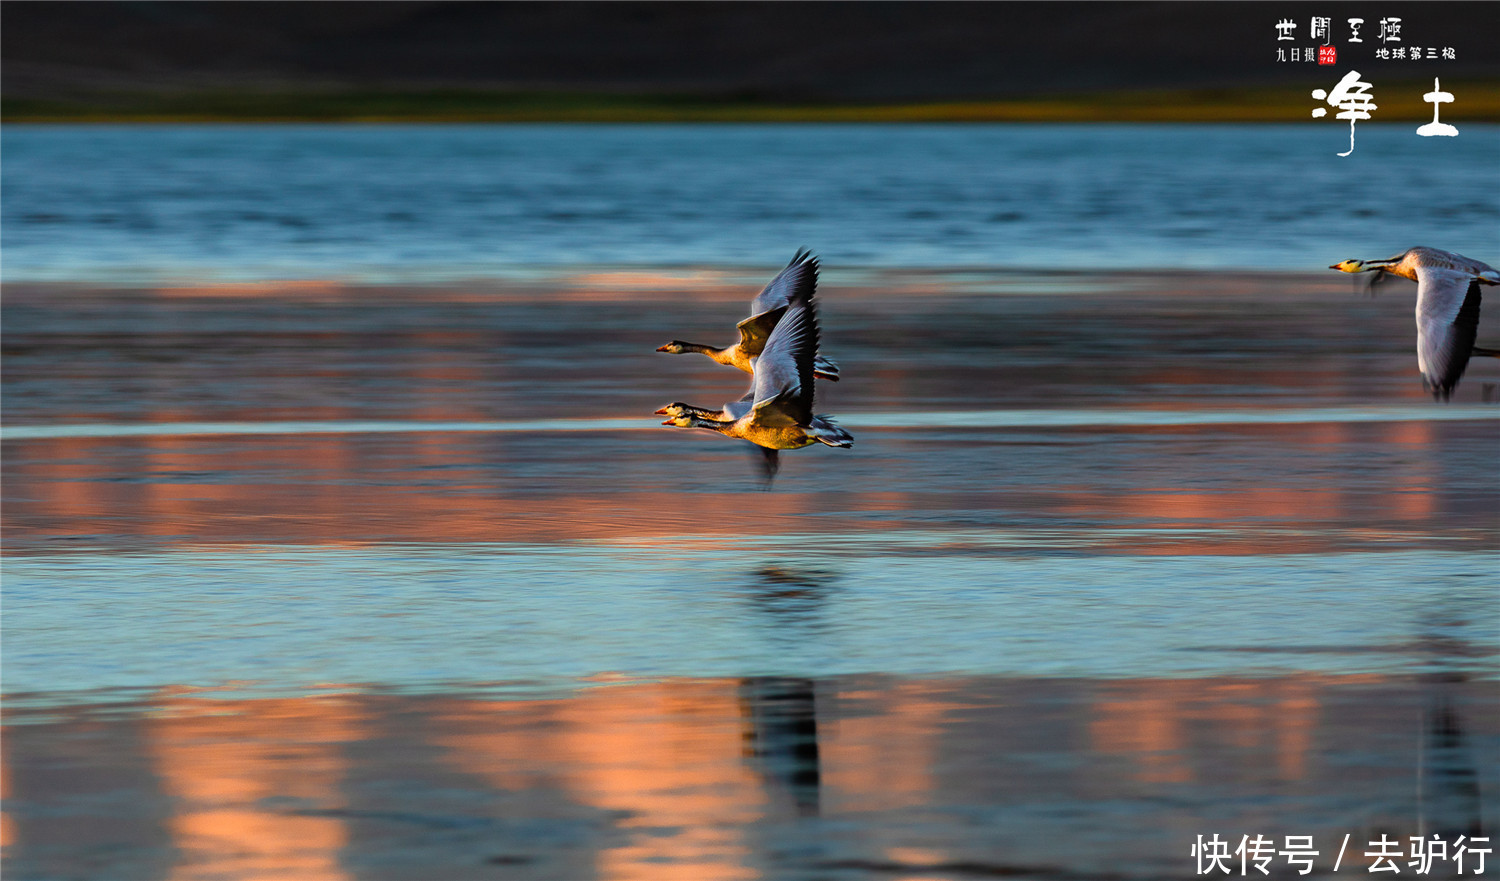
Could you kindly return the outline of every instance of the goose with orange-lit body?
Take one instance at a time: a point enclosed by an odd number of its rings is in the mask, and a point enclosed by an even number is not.
[[[655,411],[657,415],[665,415],[672,418],[691,416],[722,422],[732,422],[744,417],[753,407],[753,393],[737,401],[726,403],[722,409],[716,411],[679,402],[675,402]],[[845,448],[852,446],[852,436],[835,425],[829,416],[813,415],[809,424],[809,434],[815,442],[820,442],[830,446]]]
[[[1425,386],[1437,399],[1448,400],[1473,354],[1490,355],[1494,351],[1476,347],[1480,306],[1480,287],[1486,285],[1500,285],[1500,272],[1487,264],[1455,253],[1429,247],[1414,247],[1394,257],[1367,261],[1352,259],[1333,264],[1330,268],[1350,273],[1376,272],[1387,273],[1416,281],[1418,285],[1416,311],[1418,364]]]
[[[829,416],[813,414],[814,386],[814,360],[818,345],[819,334],[811,286],[794,291],[784,312],[771,331],[760,355],[754,360],[751,389],[742,399],[725,405],[719,412],[674,402],[656,412],[670,417],[661,424],[679,427],[704,429],[749,441],[761,449],[767,478],[773,477],[779,464],[779,451],[799,449],[817,443],[846,448],[852,446],[852,435],[833,424]]]
[[[727,347],[721,348],[675,340],[658,347],[656,351],[674,354],[699,353],[718,363],[736,367],[746,373],[754,373],[753,361],[763,353],[773,330],[786,313],[792,300],[802,294],[810,299],[816,288],[819,266],[818,259],[805,250],[799,250],[785,268],[752,300],[750,316],[738,323],[739,341]],[[826,380],[839,381],[839,368],[834,362],[814,353],[813,375]]]

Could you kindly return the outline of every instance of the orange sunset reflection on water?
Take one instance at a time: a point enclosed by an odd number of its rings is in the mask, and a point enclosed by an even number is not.
[[[7,858],[16,867],[42,868],[58,856],[55,829],[95,822],[86,802],[48,820],[33,809],[98,786],[126,786],[147,820],[112,833],[124,845],[131,836],[164,841],[155,863],[162,877],[353,878],[398,847],[445,878],[502,866],[519,877],[759,878],[779,865],[833,871],[883,862],[913,873],[955,865],[1102,865],[1113,857],[1174,866],[1179,839],[1220,822],[1202,813],[1222,789],[1266,801],[1267,810],[1236,818],[1264,831],[1333,834],[1344,815],[1310,810],[1283,815],[1273,805],[1327,790],[1366,804],[1365,824],[1410,825],[1418,787],[1415,755],[1451,764],[1456,754],[1424,733],[1440,704],[1452,736],[1477,741],[1497,734],[1493,683],[1416,686],[1382,677],[1300,675],[1257,679],[1083,681],[982,679],[898,680],[879,678],[626,681],[537,698],[339,693],[281,699],[169,692],[101,714],[84,709],[22,712],[6,743],[7,813]],[[971,828],[932,824],[945,815],[989,804],[1080,812],[1153,792],[1171,795],[1171,802],[1135,802],[1118,837],[1081,847],[1032,837],[1050,822],[1033,818],[1014,828],[981,812]],[[110,764],[137,770],[96,779],[82,768],[41,775],[36,762],[102,735],[127,750]],[[1363,724],[1377,714],[1388,721],[1383,734]],[[779,835],[792,843],[790,855],[773,845]],[[1445,795],[1423,780],[1434,805]]]
[[[1063,454],[1086,434],[1078,429],[1027,432],[1039,449],[1056,443],[1058,452],[1034,471],[1018,474],[999,464],[1017,433],[987,443],[982,434],[931,462],[927,442],[886,432],[867,434],[868,455],[834,463],[839,472],[813,471],[819,451],[796,454],[778,491],[761,493],[750,459],[733,446],[643,432],[521,437],[478,432],[48,439],[8,441],[4,470],[10,498],[5,507],[6,541],[13,549],[46,548],[56,539],[79,534],[131,545],[173,543],[549,542],[693,535],[729,537],[800,530],[869,532],[935,525],[929,511],[966,512],[950,529],[985,511],[997,522],[1072,523],[1082,519],[1109,528],[1143,529],[1132,541],[1136,549],[1168,551],[1177,546],[1171,530],[1211,529],[1219,535],[1199,540],[1198,552],[1243,553],[1323,550],[1366,534],[1423,535],[1442,525],[1455,535],[1474,534],[1484,526],[1483,494],[1433,457],[1417,454],[1488,430],[1466,424],[1390,423],[1362,425],[1308,425],[1120,430],[1091,442],[1152,446],[1161,458],[1136,462],[1124,457],[1105,483],[1080,484]],[[1264,457],[1268,447],[1304,478],[1278,485],[1223,470],[1237,456]],[[972,459],[975,484],[934,485],[928,471]],[[685,493],[671,486],[673,466],[724,475],[711,483],[690,482]],[[881,472],[883,489],[856,489],[841,477],[862,471]],[[544,478],[512,465],[539,459],[559,462],[559,470]],[[1350,448],[1369,448],[1386,457],[1351,469]]]
[[[0,828],[7,877],[235,878],[872,879],[1187,877],[1196,834],[1315,835],[1327,854],[1342,835],[1482,834],[1496,785],[1483,750],[1500,735],[1489,575],[1497,540],[1496,421],[1482,396],[1500,364],[1476,361],[1452,406],[1427,401],[1413,372],[1409,300],[1354,297],[1343,280],[1229,273],[828,273],[820,304],[824,348],[845,379],[818,386],[817,410],[845,420],[855,448],[792,451],[768,488],[746,449],[721,437],[666,429],[652,411],[672,400],[715,406],[743,394],[747,377],[699,358],[655,352],[669,338],[725,343],[760,275],[691,268],[586,271],[524,282],[379,287],[321,281],[115,289],[7,285],[3,460],[7,687]]]

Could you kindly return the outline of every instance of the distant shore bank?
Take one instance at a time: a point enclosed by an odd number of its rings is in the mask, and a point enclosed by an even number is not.
[[[775,123],[780,122],[1213,122],[1282,123],[1306,120],[1314,103],[1300,88],[1280,86],[1274,88],[1134,91],[975,101],[930,101],[903,103],[786,103],[706,96],[556,92],[512,92],[480,89],[390,90],[134,92],[84,94],[43,98],[8,98],[0,107],[0,120],[7,123],[376,122],[615,122],[626,123],[675,122]],[[1443,120],[1454,122],[1500,122],[1500,81],[1443,81],[1443,88],[1457,97],[1443,108]],[[1431,120],[1431,106],[1421,98],[1433,85],[1426,79],[1376,83],[1376,122],[1421,122]]]

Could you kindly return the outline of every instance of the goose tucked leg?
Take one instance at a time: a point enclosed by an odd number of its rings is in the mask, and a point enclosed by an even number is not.
[[[779,452],[775,449],[753,445],[760,453],[760,463],[764,489],[769,490],[779,470]]]
[[[1359,276],[1354,277],[1356,285],[1362,287],[1361,293],[1372,299],[1376,297],[1380,288],[1384,286],[1397,276],[1387,272],[1378,271],[1365,275],[1362,283]]]

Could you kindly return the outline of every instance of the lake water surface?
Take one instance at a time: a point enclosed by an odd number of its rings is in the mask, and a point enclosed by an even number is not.
[[[1495,261],[1493,126],[1444,141],[1371,125],[1348,161],[1338,127],[5,127],[3,810],[0,831],[6,878],[1076,879],[1193,877],[1196,836],[1313,835],[1317,878],[1367,873],[1379,836],[1492,836],[1500,765],[1500,360],[1476,357],[1451,404],[1431,402],[1414,371],[1411,283],[1396,281],[1367,297],[1340,274],[1286,272],[1429,241]],[[855,434],[855,448],[790,452],[769,488],[740,443],[661,426],[651,411],[674,399],[713,407],[742,395],[748,378],[699,357],[655,353],[671,337],[723,344],[758,286],[801,244],[820,249],[822,351],[842,364],[844,381],[817,386],[818,406]],[[1443,151],[1482,184],[1460,186],[1430,151]]]
[[[353,278],[383,280],[493,276],[575,266],[757,265],[784,260],[798,246],[814,247],[831,263],[848,267],[1213,268],[1319,269],[1348,256],[1383,257],[1420,242],[1472,254],[1494,253],[1500,208],[1489,194],[1500,190],[1500,126],[1466,124],[1457,138],[1420,138],[1410,126],[1361,125],[1350,157],[1344,124],[1310,120],[1300,125],[915,125],[7,126],[4,132],[4,279]]]

